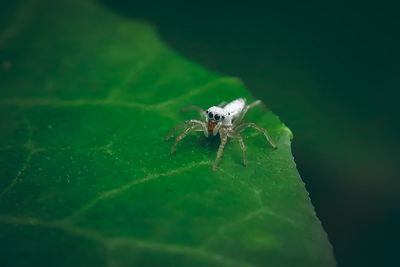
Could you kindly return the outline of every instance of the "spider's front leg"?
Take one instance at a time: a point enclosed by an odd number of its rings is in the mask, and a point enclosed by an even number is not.
[[[222,122],[218,122],[216,126],[214,128],[212,132],[213,134],[213,136],[216,136],[219,132],[220,134],[220,130],[222,126]]]
[[[212,169],[215,170],[218,168],[218,165],[222,157],[224,150],[224,148],[227,142],[228,138],[228,130],[224,128],[221,128],[219,132],[220,136],[220,138],[221,142],[217,152],[216,158],[213,164]]]
[[[178,124],[168,132],[168,134],[164,137],[164,141],[167,141],[174,137],[176,131],[183,127],[187,127],[188,128],[195,125],[198,125],[202,127],[202,131],[203,131],[206,137],[208,137],[208,133],[207,126],[204,122],[197,120],[187,120],[183,122]]]
[[[246,146],[242,137],[239,132],[238,133],[234,127],[229,133],[228,136],[234,139],[237,139],[239,144],[242,151],[243,165],[246,166],[247,166],[246,148]]]
[[[204,130],[206,126],[203,122],[197,122],[195,123],[191,123],[193,124],[189,126],[177,137],[176,137],[175,141],[172,147],[171,148],[170,154],[173,154],[176,150],[176,148],[177,144],[191,132],[194,131],[200,131],[204,132]]]

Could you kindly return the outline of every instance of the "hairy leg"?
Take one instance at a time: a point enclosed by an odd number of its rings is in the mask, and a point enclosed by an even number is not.
[[[261,100],[257,100],[247,106],[248,108],[249,109],[261,104],[263,102]]]
[[[255,129],[264,135],[267,140],[271,146],[275,149],[277,148],[277,147],[272,140],[272,139],[269,134],[267,130],[253,123],[244,123],[236,127],[235,132],[236,130],[238,134],[247,128],[251,128]]]
[[[244,166],[247,166],[246,149],[246,147],[244,143],[243,139],[239,134],[237,138],[242,151],[243,163]]]
[[[204,122],[197,120],[187,120],[183,122],[178,124],[168,132],[164,139],[166,141],[170,140],[173,136],[174,137],[176,131],[185,126],[187,127],[196,126],[198,125],[202,127],[203,131],[207,138],[208,136],[208,132],[206,124]]]
[[[218,122],[216,126],[214,127],[213,132],[213,136],[215,136],[219,133],[219,129],[220,130],[222,126],[222,122]]]
[[[221,159],[223,154],[224,148],[227,142],[228,136],[227,134],[220,133],[221,141],[216,157],[216,158],[213,164],[213,170],[216,170]]]
[[[261,100],[257,100],[252,103],[246,106],[245,107],[239,117],[235,120],[233,124],[234,124],[234,126],[241,124],[239,123],[241,122],[248,111],[250,109],[261,104],[262,102]]]
[[[170,154],[173,154],[176,150],[176,148],[177,144],[191,132],[194,131],[203,131],[198,125],[194,125],[187,128],[177,137],[176,138],[174,143],[172,147],[171,148]]]

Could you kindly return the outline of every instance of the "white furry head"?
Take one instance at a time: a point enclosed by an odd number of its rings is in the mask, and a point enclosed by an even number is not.
[[[206,112],[207,116],[207,120],[209,120],[217,122],[224,121],[227,115],[223,108],[218,107],[214,106],[211,106]]]

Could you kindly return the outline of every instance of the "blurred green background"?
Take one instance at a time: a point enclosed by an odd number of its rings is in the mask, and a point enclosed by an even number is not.
[[[400,48],[398,7],[393,3],[360,1],[333,2],[315,1],[303,3],[298,2],[264,1],[261,5],[251,1],[232,2],[228,1],[145,1],[101,0],[103,4],[126,16],[147,21],[156,26],[164,40],[177,52],[216,72],[241,78],[256,97],[262,99],[294,132],[293,152],[301,175],[306,184],[317,213],[333,245],[336,258],[339,266],[381,266],[396,265],[399,238],[400,206],[398,166],[400,162],[398,132],[400,128],[397,106],[400,86]]]

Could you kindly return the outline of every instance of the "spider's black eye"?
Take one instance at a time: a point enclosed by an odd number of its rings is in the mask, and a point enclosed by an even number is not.
[[[213,113],[211,112],[210,113],[209,111],[208,116],[211,120],[213,117]]]
[[[217,114],[215,114],[214,118],[215,120],[219,120],[220,118],[221,117]]]
[[[207,109],[206,111],[207,115],[209,112]]]
[[[225,116],[222,116],[222,119],[225,119]]]

